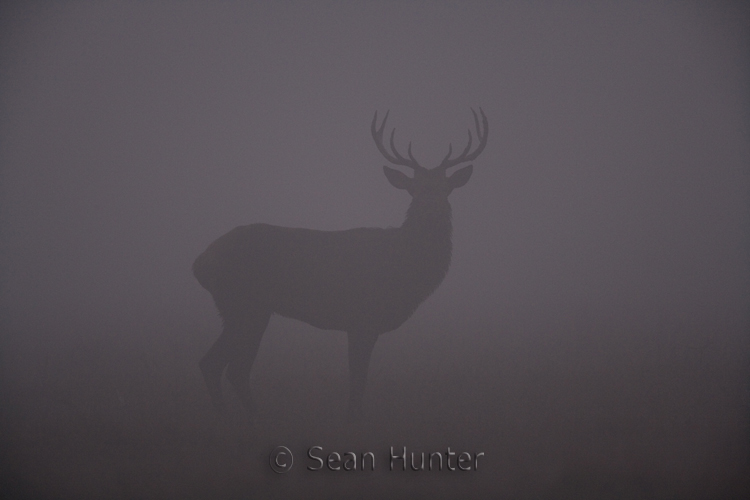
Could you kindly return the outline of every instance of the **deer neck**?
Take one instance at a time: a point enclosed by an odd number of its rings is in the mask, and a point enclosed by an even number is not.
[[[427,203],[414,198],[407,212],[406,218],[402,226],[402,230],[414,253],[413,257],[426,266],[443,275],[449,267],[452,246],[451,241],[452,228],[451,217],[451,205],[445,200],[440,203]]]

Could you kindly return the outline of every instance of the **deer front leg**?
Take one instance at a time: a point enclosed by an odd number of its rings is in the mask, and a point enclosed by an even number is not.
[[[350,421],[359,421],[363,418],[362,401],[365,388],[370,360],[373,348],[378,338],[377,334],[354,332],[348,332],[348,350],[350,377],[350,388],[349,409],[348,416]]]

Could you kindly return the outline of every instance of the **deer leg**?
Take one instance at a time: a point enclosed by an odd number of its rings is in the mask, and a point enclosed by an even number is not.
[[[249,381],[250,372],[258,351],[263,334],[268,324],[271,314],[267,312],[259,312],[247,317],[243,329],[231,354],[227,370],[227,379],[228,379],[251,419],[255,416],[255,406],[252,396]]]
[[[370,360],[373,348],[378,337],[378,334],[360,333],[348,332],[348,350],[350,378],[349,421],[357,421],[361,420],[363,416],[362,403]]]
[[[224,402],[221,390],[221,377],[229,361],[232,350],[233,338],[235,335],[230,323],[225,321],[222,333],[199,363],[200,368],[206,384],[212,403],[218,412],[224,413]]]

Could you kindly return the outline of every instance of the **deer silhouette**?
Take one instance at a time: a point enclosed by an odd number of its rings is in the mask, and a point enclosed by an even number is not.
[[[465,166],[448,176],[445,172],[450,168],[476,159],[486,146],[488,134],[487,119],[480,107],[482,125],[476,112],[472,109],[479,144],[473,152],[471,128],[468,134],[468,143],[462,153],[452,159],[452,145],[438,167],[428,169],[419,165],[408,145],[408,158],[401,156],[394,143],[395,127],[390,134],[390,150],[382,143],[388,112],[378,128],[377,111],[370,127],[377,148],[390,163],[411,169],[414,177],[387,166],[382,167],[391,186],[408,191],[412,198],[403,224],[396,228],[357,228],[340,231],[326,231],[275,226],[261,223],[237,227],[213,242],[194,262],[193,271],[201,286],[210,292],[223,321],[223,328],[219,337],[199,363],[213,404],[222,413],[224,408],[220,382],[225,369],[228,380],[251,417],[256,413],[248,378],[263,335],[272,313],[300,320],[318,328],[345,331],[348,336],[348,356],[350,376],[349,419],[358,420],[362,415],[362,402],[371,354],[379,335],[397,329],[439,285],[447,273],[451,258],[451,207],[447,199],[452,190],[466,184],[472,173],[473,165]]]

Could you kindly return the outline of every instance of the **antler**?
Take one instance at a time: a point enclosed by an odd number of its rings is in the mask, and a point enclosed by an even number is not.
[[[482,117],[482,126],[480,129],[479,119],[476,112],[471,108],[474,118],[478,138],[480,142],[476,150],[470,154],[472,143],[472,134],[470,128],[468,132],[468,144],[460,155],[453,159],[450,158],[452,151],[452,146],[450,143],[447,155],[436,169],[441,169],[445,170],[456,165],[476,159],[481,153],[487,144],[488,132],[488,121],[480,106],[480,113]]]
[[[383,143],[383,135],[389,111],[387,111],[382,123],[378,129],[377,125],[377,112],[376,110],[371,126],[371,132],[377,148],[386,159],[393,164],[408,167],[414,170],[426,170],[424,167],[420,166],[414,157],[411,150],[411,141],[408,147],[408,159],[403,157],[397,150],[394,143],[395,132],[395,128],[392,130],[390,138],[390,153]]]

